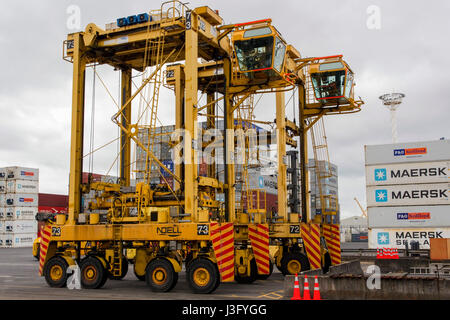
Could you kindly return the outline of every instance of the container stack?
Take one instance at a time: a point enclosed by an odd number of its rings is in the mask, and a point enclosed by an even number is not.
[[[155,134],[152,151],[155,156],[167,166],[173,167],[171,148],[169,144],[170,140],[171,134],[175,129],[175,126],[164,126],[155,128]],[[136,163],[136,182],[144,182],[146,172],[150,169],[150,164],[147,160],[147,154],[145,150],[138,146],[137,148]],[[151,166],[150,181],[151,184],[157,184],[161,183],[161,177],[159,165],[153,162]],[[150,129],[146,128],[144,129],[139,129],[138,138],[145,146],[149,145],[149,133]],[[164,173],[167,178],[171,177],[169,173]],[[172,184],[173,188],[173,181],[167,181]]]
[[[429,249],[430,238],[450,238],[450,211],[449,190],[450,140],[383,145],[365,146],[366,174],[366,185],[368,213],[369,241],[369,248],[379,248],[386,247],[402,249],[407,245],[409,249]]]
[[[322,186],[321,189],[323,195],[332,197],[338,200],[338,170],[337,166],[329,162],[325,161],[318,161],[319,172],[321,176],[325,176],[332,175],[321,179]],[[309,159],[308,165],[310,177],[311,203],[311,219],[317,214],[321,214],[322,210],[322,205],[320,199],[320,193],[318,179],[316,171],[315,163],[315,159]],[[338,209],[336,222],[340,222],[340,214]]]
[[[43,193],[38,193],[38,212],[40,213],[59,214],[57,213],[66,214],[68,211],[68,195],[51,194]],[[37,236],[40,238],[42,230],[45,226],[46,221],[38,221],[38,225]],[[84,174],[83,179],[84,181]]]
[[[5,247],[31,247],[37,235],[37,222],[35,218],[38,208],[39,176],[39,169],[16,167],[7,167],[0,169],[0,246]]]

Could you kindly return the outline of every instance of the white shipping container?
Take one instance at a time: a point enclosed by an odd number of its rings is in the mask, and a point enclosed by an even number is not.
[[[26,193],[28,194],[39,193],[39,181],[25,180],[8,180],[6,184],[6,192],[9,193]]]
[[[3,243],[2,247],[32,247],[34,241],[37,237],[37,233],[11,233],[13,234],[1,235],[0,236],[0,243]]]
[[[6,214],[6,218],[8,218],[18,220],[34,220],[38,211],[38,207],[7,207],[6,209],[5,207]]]
[[[7,176],[6,169],[6,168],[0,168],[0,181],[6,180],[6,174]]]
[[[408,143],[402,143],[379,145],[365,146],[365,161],[366,165],[412,162],[439,161],[446,161],[450,160],[450,140],[439,140],[437,141],[414,142]]]
[[[366,190],[367,202],[367,207],[390,206],[399,206],[422,205],[450,205],[449,196],[449,183],[441,183],[439,184],[418,184],[404,185],[382,186],[368,186]]]
[[[12,221],[5,221],[3,225],[3,230],[0,230],[0,232],[7,233],[37,233],[37,228],[38,224],[36,220],[14,220]]]
[[[8,167],[6,168],[7,176],[7,180],[27,180],[38,181],[39,179],[39,169],[20,167]]]
[[[277,194],[278,192],[277,188],[278,188],[277,176],[272,176],[260,175],[256,173],[249,173],[249,188],[254,189],[263,189],[269,194]]]
[[[372,207],[368,208],[368,224],[370,228],[391,228],[414,227],[420,227],[424,228],[431,227],[450,227],[450,206],[405,206],[401,207]]]
[[[394,229],[374,228],[369,228],[368,239],[369,249],[386,248],[390,248],[405,249],[405,243],[408,243],[408,248],[411,248],[411,241],[418,241],[421,249],[430,249],[430,238],[450,238],[450,228],[441,227],[439,228],[398,228]]]
[[[0,193],[6,193],[6,181],[1,181],[0,179]]]
[[[449,182],[450,172],[450,161],[442,161],[438,162],[410,163],[366,166],[366,185],[386,185],[403,184],[426,183],[440,183]]]
[[[10,206],[33,207],[37,207],[38,205],[38,194],[26,194],[17,193],[13,194],[6,194],[5,197],[5,206]]]

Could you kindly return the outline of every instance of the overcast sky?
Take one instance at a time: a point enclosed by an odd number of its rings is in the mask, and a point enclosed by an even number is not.
[[[362,112],[351,115],[327,117],[325,121],[331,161],[339,167],[339,193],[343,217],[361,214],[353,199],[356,195],[365,206],[364,145],[391,143],[390,115],[378,99],[380,95],[394,90],[407,95],[398,112],[398,133],[400,142],[437,140],[442,137],[450,138],[449,119],[449,63],[450,2],[445,0],[421,1],[370,1],[360,0],[320,1],[292,0],[212,1],[190,1],[189,7],[194,8],[203,5],[219,10],[226,23],[235,23],[270,18],[287,42],[295,46],[304,57],[343,54],[356,75],[356,94],[365,101]],[[0,1],[0,56],[2,63],[0,86],[0,167],[14,165],[40,168],[40,192],[66,194],[68,189],[71,107],[72,65],[62,59],[62,43],[68,33],[79,31],[69,29],[67,23],[71,16],[67,9],[74,4],[80,9],[81,30],[92,21],[102,28],[117,18],[160,8],[160,1],[28,1]],[[97,80],[96,93],[95,146],[99,146],[117,136],[117,129],[110,121],[111,116],[117,109]],[[95,156],[96,171],[105,174],[112,165],[111,156],[118,147],[114,144]],[[118,74],[105,67],[97,70],[117,98]],[[273,97],[267,97],[257,106],[257,114],[265,114],[264,120],[273,120],[275,116]],[[90,113],[92,102],[92,70],[87,70],[86,113]],[[171,109],[160,107],[159,117],[164,124],[173,124]],[[173,92],[162,91],[160,106],[173,105]],[[374,21],[374,8],[380,10],[379,29]],[[109,174],[115,174],[115,166]],[[288,107],[288,116],[293,114]]]

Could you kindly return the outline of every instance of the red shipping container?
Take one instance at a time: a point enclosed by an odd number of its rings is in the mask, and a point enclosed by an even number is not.
[[[167,185],[168,183],[171,188],[174,188],[174,178],[172,177],[160,177],[160,184],[166,185],[166,183]]]
[[[68,207],[68,198],[70,198],[66,195],[48,194],[43,193],[39,193],[38,198],[38,206],[57,207]]]
[[[264,199],[264,192],[259,192],[259,208],[264,208],[264,204],[267,211],[267,212],[271,213],[272,211],[277,212],[278,212],[278,195],[276,194],[272,194],[266,193],[265,196],[265,202]],[[251,197],[253,203],[253,207],[257,209],[257,192],[253,190]],[[247,207],[246,193],[242,193],[242,200],[243,208],[246,209]]]
[[[66,207],[46,206],[39,206],[38,208],[38,212],[45,213],[66,213],[68,212],[68,208]]]
[[[93,173],[92,176],[92,182],[101,182],[102,175]],[[86,184],[88,181],[89,173],[83,172],[82,177],[82,183]]]

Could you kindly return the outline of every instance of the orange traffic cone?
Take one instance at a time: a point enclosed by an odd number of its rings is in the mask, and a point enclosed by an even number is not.
[[[317,274],[315,277],[314,288],[313,296],[313,300],[321,300],[319,285],[318,280]]]
[[[305,274],[304,287],[304,291],[303,300],[311,300],[310,293],[310,291],[307,277]]]
[[[294,294],[291,300],[302,300],[300,291],[299,287],[299,283],[298,276],[296,273],[295,277],[294,290]]]

